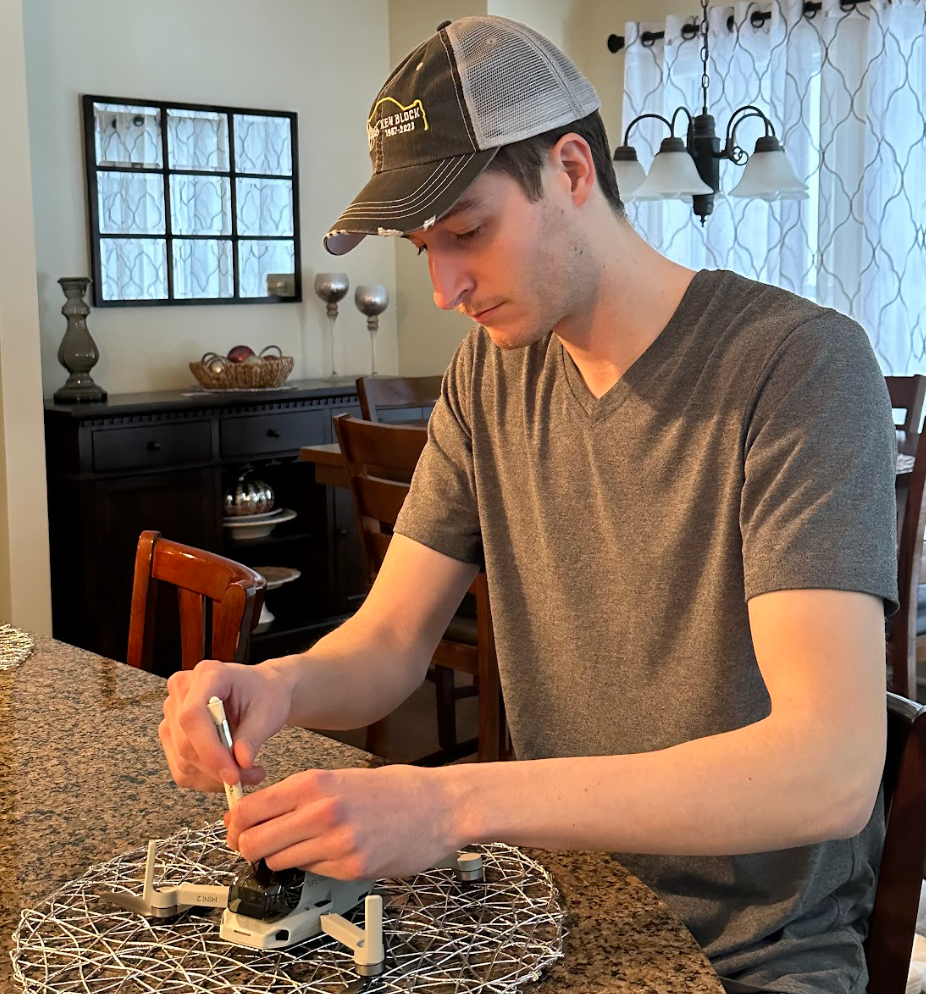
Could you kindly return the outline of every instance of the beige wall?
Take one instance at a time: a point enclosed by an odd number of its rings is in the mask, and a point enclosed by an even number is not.
[[[403,375],[414,376],[441,373],[447,366],[457,346],[472,325],[470,320],[454,312],[443,312],[435,304],[425,256],[419,257],[410,244],[397,240],[395,251],[399,368]],[[390,69],[395,66],[434,31],[441,21],[487,13],[485,0],[442,0],[438,4],[432,0],[389,0]],[[369,92],[368,101],[369,105],[386,79],[385,75]]]
[[[209,350],[223,352],[240,342],[259,348],[273,342],[297,358],[296,376],[323,375],[324,306],[312,291],[316,271],[346,270],[352,283],[384,283],[395,296],[394,247],[383,239],[369,239],[341,261],[326,254],[320,237],[369,177],[365,122],[369,103],[390,68],[388,5],[377,0],[334,3],[315,0],[160,0],[156,3],[127,3],[122,0],[25,0],[24,13],[44,388],[50,394],[64,380],[55,356],[65,326],[60,310],[64,299],[55,281],[62,275],[89,275],[84,169],[81,150],[80,93],[297,111],[298,115],[304,303],[287,305],[112,308],[93,310],[87,322],[102,354],[93,377],[112,393],[179,387],[193,383],[187,364]],[[357,374],[368,371],[369,342],[363,317],[349,296],[342,304],[337,330],[344,346],[342,372]],[[393,305],[382,315],[377,349],[381,370],[396,369],[396,310]]]
[[[0,0],[0,132],[3,136],[3,152],[0,156],[0,622],[10,622],[43,635],[51,632],[45,469],[38,321],[35,292],[35,262],[23,37],[20,0]]]

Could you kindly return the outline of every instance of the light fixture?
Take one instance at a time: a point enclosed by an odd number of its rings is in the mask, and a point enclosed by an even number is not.
[[[614,163],[620,195],[626,200],[691,199],[693,212],[699,216],[703,225],[713,210],[715,196],[720,190],[720,160],[725,159],[745,167],[741,178],[729,195],[735,197],[758,198],[768,201],[783,199],[805,199],[808,195],[807,186],[799,179],[785,155],[770,119],[755,105],[746,105],[735,110],[729,119],[723,148],[715,131],[715,120],[708,108],[709,78],[708,74],[709,44],[708,0],[701,0],[702,111],[696,117],[684,106],[677,108],[670,119],[655,113],[642,114],[633,119],[625,130],[623,142],[614,152]],[[638,160],[636,150],[628,142],[632,128],[643,119],[657,119],[668,125],[670,136],[664,139],[647,176]],[[736,142],[736,130],[742,122],[751,118],[760,118],[764,124],[765,134],[758,139],[751,157]],[[675,124],[680,113],[687,117],[688,123],[685,139],[675,135]]]

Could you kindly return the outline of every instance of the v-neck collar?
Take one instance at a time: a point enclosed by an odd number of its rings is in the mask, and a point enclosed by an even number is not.
[[[683,325],[687,311],[687,301],[709,272],[713,272],[703,268],[695,273],[677,306],[664,328],[642,354],[636,359],[615,384],[599,398],[595,397],[589,389],[571,356],[558,338],[556,339],[560,352],[562,368],[572,395],[578,405],[592,423],[598,421],[615,411],[646,382],[647,378],[658,371],[664,358],[671,354],[678,329]]]

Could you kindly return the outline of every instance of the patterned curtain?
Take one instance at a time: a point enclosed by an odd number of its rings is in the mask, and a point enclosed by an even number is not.
[[[704,227],[683,201],[630,202],[627,210],[639,233],[671,258],[693,268],[726,268],[788,289],[849,314],[867,329],[885,373],[902,374],[926,370],[926,0],[824,0],[817,11],[798,0],[776,0],[710,8],[709,106],[722,142],[731,113],[739,106],[755,103],[770,117],[795,171],[811,187],[809,200],[771,203],[719,196]],[[669,17],[665,23],[629,23],[625,28],[626,48],[623,117],[626,126],[638,113],[653,112],[669,117],[680,104],[697,114],[701,106],[701,38],[683,38],[682,26],[700,19]],[[647,169],[667,129],[660,123],[649,119],[635,126],[628,139]],[[737,143],[751,153],[762,123],[752,118],[737,129]],[[731,190],[742,174],[741,168],[724,160],[721,165],[721,191]],[[644,46],[644,31],[665,31],[664,39]]]

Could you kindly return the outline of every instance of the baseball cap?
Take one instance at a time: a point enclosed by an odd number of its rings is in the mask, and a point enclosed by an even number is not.
[[[601,103],[592,85],[553,43],[524,24],[496,16],[473,16],[445,22],[397,67],[378,94],[368,116],[367,131],[374,176],[333,225],[324,240],[326,249],[335,256],[347,253],[367,235],[398,235],[428,227],[448,212],[496,155],[498,148],[579,120],[599,109]]]

